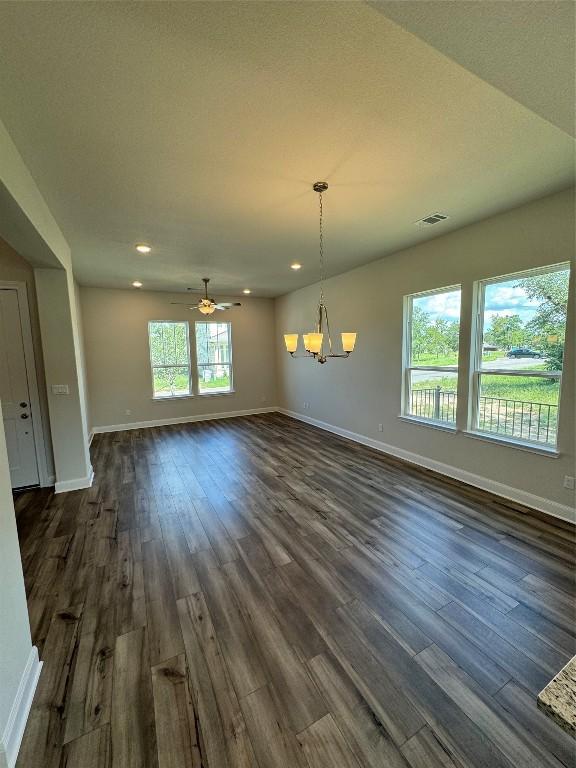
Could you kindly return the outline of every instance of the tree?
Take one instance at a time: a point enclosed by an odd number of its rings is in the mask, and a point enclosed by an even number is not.
[[[516,314],[514,315],[494,316],[488,329],[485,333],[485,341],[497,347],[502,350],[508,350],[516,346],[521,346],[526,340],[526,332],[521,317]]]
[[[433,324],[429,326],[427,334],[428,346],[428,351],[436,356],[445,356],[458,352],[459,323],[442,318],[436,318]]]
[[[413,306],[411,321],[412,331],[412,356],[414,361],[418,361],[422,355],[428,351],[426,346],[428,329],[430,324],[430,315],[417,305]]]
[[[528,298],[538,300],[538,306],[534,318],[530,321],[530,325],[547,335],[563,335],[565,331],[569,284],[569,270],[562,270],[539,275],[535,275],[521,280],[514,286],[524,289]]]
[[[522,279],[514,286],[523,288],[528,298],[536,300],[538,304],[534,317],[529,322],[526,327],[534,339],[534,342],[542,352],[546,359],[546,365],[549,370],[562,370],[569,285],[569,270],[560,270]]]

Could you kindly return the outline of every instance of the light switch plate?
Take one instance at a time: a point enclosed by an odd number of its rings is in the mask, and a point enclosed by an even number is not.
[[[69,385],[65,384],[54,384],[51,386],[52,394],[57,395],[69,395]]]

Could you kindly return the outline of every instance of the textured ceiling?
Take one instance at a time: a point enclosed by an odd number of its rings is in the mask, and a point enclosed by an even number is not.
[[[576,92],[575,64],[576,58],[576,4],[571,0],[482,0],[475,2],[449,2],[437,0],[370,0],[371,5],[410,32],[418,36],[466,68],[571,135],[576,131],[575,114]]]
[[[549,79],[555,74],[545,62],[567,56],[565,21],[551,23],[528,2],[522,17],[520,51],[513,54],[509,70],[496,79],[493,64],[502,59],[502,43],[489,16],[474,12],[475,3],[460,3],[456,21],[439,23],[433,35],[422,19],[441,3],[401,3],[415,11],[402,14],[398,3],[318,2],[113,2],[0,2],[0,114],[72,248],[75,271],[82,284],[123,287],[139,277],[149,289],[184,289],[211,275],[214,293],[236,293],[249,286],[256,295],[277,295],[317,279],[317,200],[310,183],[321,178],[330,182],[325,204],[328,270],[332,275],[571,184],[574,144],[566,132],[564,97]],[[450,214],[450,219],[431,230],[417,230],[414,221],[436,210]],[[148,256],[137,255],[132,246],[137,241],[150,242],[155,250]],[[288,268],[294,258],[305,265],[298,274]],[[455,49],[460,34],[468,41],[464,51]],[[572,60],[562,66],[573,72]]]

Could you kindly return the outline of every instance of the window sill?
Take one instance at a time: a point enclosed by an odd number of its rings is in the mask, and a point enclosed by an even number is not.
[[[417,425],[429,427],[454,434],[457,432],[456,426],[452,426],[443,422],[436,421],[428,419],[422,419],[415,417],[401,414],[397,417],[403,421]]]
[[[178,395],[158,397],[153,397],[150,399],[154,402],[159,403],[167,401],[182,400],[193,398],[195,396],[192,394],[185,395]]]
[[[557,458],[561,455],[555,448],[539,444],[530,443],[500,436],[493,435],[489,433],[473,431],[463,431],[462,433],[467,437],[518,449],[521,450],[546,456],[550,458]]]
[[[198,395],[200,397],[213,397],[230,395],[235,394],[235,390],[232,390],[234,389],[223,392],[203,392],[205,393],[199,392]]]

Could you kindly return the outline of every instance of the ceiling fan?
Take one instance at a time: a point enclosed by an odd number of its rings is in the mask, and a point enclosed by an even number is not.
[[[215,310],[226,310],[236,306],[241,306],[241,302],[228,303],[230,302],[216,302],[208,296],[208,288],[209,278],[203,278],[205,294],[197,303],[192,305],[188,302],[171,302],[171,304],[183,304],[192,310],[197,310],[203,314],[206,315],[212,314]]]

